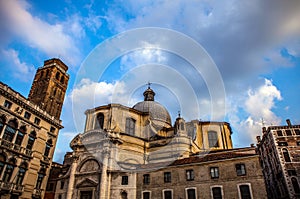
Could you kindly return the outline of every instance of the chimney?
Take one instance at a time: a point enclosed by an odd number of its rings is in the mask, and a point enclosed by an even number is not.
[[[288,126],[291,127],[292,125],[290,119],[287,119],[286,121]]]
[[[262,142],[261,141],[261,137],[259,136],[256,137],[258,143]]]

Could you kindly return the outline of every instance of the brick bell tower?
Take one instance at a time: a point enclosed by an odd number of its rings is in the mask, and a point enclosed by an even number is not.
[[[69,75],[65,72],[67,72],[68,68],[60,59],[55,58],[44,61],[44,66],[39,68],[36,73],[28,98],[32,103],[34,103],[51,115],[58,119],[60,118],[60,116],[69,78]]]

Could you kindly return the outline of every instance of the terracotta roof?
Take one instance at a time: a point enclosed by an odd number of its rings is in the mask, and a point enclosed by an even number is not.
[[[187,158],[177,160],[173,162],[170,166],[187,164],[196,163],[213,161],[230,159],[235,158],[251,156],[254,156],[258,154],[254,153],[248,153],[236,151],[228,151],[226,152],[222,151],[222,152],[203,154],[198,156],[194,156]]]

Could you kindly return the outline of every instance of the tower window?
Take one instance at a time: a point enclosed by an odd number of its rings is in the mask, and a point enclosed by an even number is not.
[[[56,79],[59,80],[60,78],[60,73],[58,71],[56,74]]]
[[[209,131],[208,134],[209,147],[219,147],[218,138],[217,132],[213,131]]]
[[[100,129],[98,128],[103,129],[104,125],[104,114],[102,113],[98,113],[100,114],[97,114],[96,120],[95,129]]]
[[[132,118],[126,118],[126,122],[125,131],[127,134],[134,135],[135,133],[135,123],[136,121]]]

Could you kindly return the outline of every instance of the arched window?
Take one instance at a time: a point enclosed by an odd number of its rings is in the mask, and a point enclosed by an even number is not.
[[[13,139],[15,135],[17,127],[17,121],[15,120],[10,120],[8,123],[8,124],[5,129],[4,136],[3,134],[3,139],[8,141],[11,142],[12,142]]]
[[[121,194],[121,199],[127,199],[127,192],[126,191],[122,191]]]
[[[56,78],[58,81],[60,77],[60,73],[58,71],[56,74]]]
[[[17,136],[15,142],[16,145],[21,145],[24,137],[24,135],[26,132],[26,127],[25,126],[21,126],[17,134]]]
[[[42,79],[44,75],[44,71],[41,71],[40,79],[41,77]]]
[[[287,149],[282,149],[283,154],[285,162],[291,162],[291,160]]]
[[[27,163],[23,162],[19,167],[19,169],[16,179],[16,184],[21,185],[23,181],[27,168]]]
[[[295,194],[300,194],[300,190],[299,185],[297,179],[293,177],[294,178],[291,178],[292,183]]]
[[[44,152],[44,156],[48,156],[47,157],[49,156],[50,150],[52,146],[52,140],[51,139],[47,141],[46,144],[45,151]]]
[[[28,142],[26,148],[30,150],[32,149],[34,142],[36,138],[36,134],[35,131],[32,131],[29,135]]]
[[[102,113],[98,113],[96,119],[95,129],[100,129],[98,128],[103,129],[104,123],[104,114]]]
[[[63,74],[60,80],[60,81],[63,85],[64,81],[64,77]]]
[[[13,171],[15,166],[16,160],[12,158],[13,159],[10,159],[7,165],[2,178],[2,181],[6,182],[10,182],[10,180],[12,176]]]
[[[215,131],[208,131],[208,135],[209,147],[219,147],[218,138],[217,132]]]

